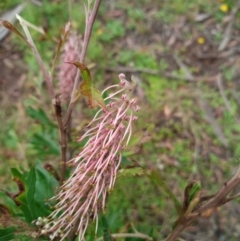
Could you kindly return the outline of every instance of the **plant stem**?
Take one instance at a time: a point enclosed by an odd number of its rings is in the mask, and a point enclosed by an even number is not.
[[[38,63],[41,70],[45,79],[47,86],[47,90],[48,88],[49,95],[52,101],[54,98],[54,91],[52,83],[52,79],[50,75],[47,71],[45,67],[41,57],[36,47],[29,31],[24,19],[18,15],[17,16],[17,17],[20,22],[25,33],[27,37],[27,39],[30,44],[29,46],[30,46]]]
[[[192,222],[193,221],[202,216],[203,213],[209,210],[215,210],[220,206],[221,206],[227,202],[232,200],[232,198],[229,199],[227,196],[231,192],[240,184],[240,168],[239,168],[236,173],[228,182],[224,183],[223,187],[214,195],[207,201],[202,203],[195,211],[184,217],[181,221],[173,231],[165,240],[166,241],[172,241],[176,240],[179,235],[185,230],[185,228],[189,226]]]
[[[59,95],[58,95],[53,99],[52,103],[54,107],[55,111],[56,118],[57,120],[60,133],[60,137],[61,155],[61,170],[60,181],[60,185],[62,185],[65,179],[66,169],[66,155],[67,145],[67,141],[66,126],[65,128],[62,121],[61,110],[61,105]]]
[[[61,125],[59,125],[60,132],[61,138],[61,153],[62,157],[61,176],[61,183],[64,181],[66,169],[66,157],[67,139],[66,132],[71,115],[73,109],[76,101],[76,95],[75,97],[76,90],[79,84],[79,80],[80,72],[78,68],[78,70],[75,79],[73,89],[71,95],[71,99],[63,122],[62,118],[61,121]],[[86,18],[86,25],[83,43],[83,45],[80,56],[80,62],[83,63],[85,59],[86,54],[90,39],[94,22],[96,18],[101,2],[101,0],[96,0],[94,4],[92,12],[89,19],[87,14]],[[77,222],[74,228],[73,226],[73,232],[70,232],[68,236],[68,240],[71,241],[75,240],[76,237],[75,232],[77,229],[77,224],[78,226]]]
[[[84,63],[85,58],[91,35],[93,26],[95,20],[102,0],[96,0],[91,14],[89,18],[90,19],[86,18],[86,25],[84,37],[83,45],[80,56],[80,62],[83,63]],[[73,108],[76,90],[78,86],[79,82],[80,71],[78,68],[77,74],[75,78],[73,90],[72,91],[70,103],[67,111],[66,115],[68,118],[71,114]],[[67,125],[67,123],[65,120],[64,124]],[[66,121],[66,118],[65,119]]]

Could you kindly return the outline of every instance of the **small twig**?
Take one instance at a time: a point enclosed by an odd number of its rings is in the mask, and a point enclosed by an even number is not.
[[[154,239],[149,236],[145,234],[138,232],[136,233],[123,233],[111,234],[112,237],[117,239],[118,238],[125,238],[130,237],[143,239],[151,241],[152,240]],[[96,239],[94,240],[96,241],[100,241],[104,239],[104,237],[100,237]]]
[[[215,119],[212,113],[212,111],[210,107],[202,97],[202,95],[200,92],[200,90],[198,90],[199,102],[206,114],[205,116],[209,123],[211,123],[212,127],[213,127],[214,131],[221,142],[225,147],[228,147],[228,143],[227,139],[224,134],[220,126]],[[193,77],[186,65],[179,59],[177,55],[174,55],[174,58],[179,67],[183,70],[186,78],[193,78]]]
[[[194,79],[193,76],[189,70],[189,69],[181,60],[177,55],[173,55],[174,58],[180,69],[183,70],[185,76],[184,77],[188,79]]]
[[[230,181],[225,183],[221,189],[207,201],[202,203],[195,211],[187,216],[182,220],[181,221],[173,231],[166,239],[165,241],[173,241],[177,239],[177,238],[185,229],[187,227],[196,219],[200,217],[204,212],[211,209],[215,209],[220,206],[233,199],[233,197],[239,197],[240,194],[235,195],[237,196],[232,196],[228,198],[227,197],[231,191],[232,192],[240,183],[240,168],[239,168],[236,173],[230,180]]]
[[[228,202],[240,197],[240,193],[237,194],[233,195],[232,195],[226,199],[224,203]]]
[[[45,67],[41,57],[35,45],[28,29],[24,19],[18,15],[16,15],[17,18],[20,22],[27,37],[27,39],[29,42],[36,59],[39,65],[40,69],[41,69],[46,82],[50,98],[53,99],[54,99],[54,90],[53,88],[51,76],[48,73]]]
[[[210,208],[219,207],[217,206],[222,205],[222,202],[226,199],[227,195],[237,187],[240,183],[240,169],[239,167],[236,173],[229,182],[224,183],[224,185],[218,193],[211,199],[198,208],[196,212],[203,212]]]
[[[212,126],[216,136],[217,136],[219,140],[223,145],[223,146],[228,147],[228,141],[224,133],[223,132],[221,127],[215,118],[213,114],[213,112],[209,104],[203,99],[203,95],[198,88],[197,92],[198,100],[201,107],[204,111],[205,113],[205,117],[206,119]]]
[[[219,46],[218,50],[219,52],[224,50],[226,47],[231,38],[231,36],[233,25],[237,15],[237,13],[240,7],[240,2],[239,0],[234,8],[233,8],[230,17],[231,15],[231,19],[228,24],[226,28],[224,33],[224,37],[222,41]]]
[[[225,92],[222,81],[222,77],[220,73],[217,76],[216,81],[217,79],[217,83],[219,90],[221,96],[227,109],[231,114],[232,112],[232,108],[229,101],[228,100],[226,95]]]
[[[167,72],[163,72],[156,70],[145,68],[140,68],[124,67],[120,66],[115,68],[109,67],[105,68],[106,71],[118,72],[122,72],[139,73],[146,73],[152,75],[158,75],[163,76],[163,77],[172,79],[177,80],[190,81],[188,82],[206,81],[215,80],[215,76],[208,76],[210,77],[204,76],[196,77],[192,75],[193,76],[183,76],[183,77],[176,74],[174,74]]]
[[[72,8],[74,1],[75,0],[68,0],[68,6],[69,10],[68,8],[69,12],[69,22],[73,23],[72,22]]]

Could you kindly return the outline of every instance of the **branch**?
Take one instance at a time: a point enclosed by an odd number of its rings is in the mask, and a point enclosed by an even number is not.
[[[53,99],[54,99],[54,91],[52,83],[52,79],[45,67],[41,57],[35,45],[28,29],[27,25],[25,21],[21,16],[17,15],[16,16],[22,26],[23,29],[27,37],[27,39],[30,44],[29,46],[31,47],[37,61],[45,79],[47,86],[50,98]]]
[[[89,18],[89,20],[86,16],[86,24],[85,33],[84,37],[82,50],[80,56],[80,62],[83,63],[84,63],[85,58],[91,35],[94,22],[96,18],[101,1],[102,0],[96,0],[94,5],[93,10]],[[77,74],[75,78],[73,89],[72,91],[70,103],[68,108],[66,116],[70,116],[71,113],[74,105],[74,101],[76,90],[79,84],[79,80],[80,72],[78,68]],[[65,124],[67,124],[66,122],[65,120]]]
[[[214,197],[204,204],[197,209],[197,212],[200,213],[205,211],[211,208],[214,208],[222,205],[222,202],[224,202],[228,194],[236,188],[240,183],[240,168],[239,168],[233,178],[228,182],[224,183],[224,185],[221,189]]]
[[[60,185],[62,185],[65,179],[66,171],[66,159],[67,141],[66,129],[63,125],[61,111],[61,105],[59,95],[58,95],[53,99],[52,103],[54,107],[55,111],[56,118],[57,120],[60,133],[60,137],[61,155],[61,172],[60,181]]]
[[[229,144],[228,141],[228,140],[223,131],[221,127],[215,118],[213,114],[213,111],[210,105],[203,97],[203,95],[199,88],[198,87],[196,94],[197,92],[197,96],[200,106],[205,113],[205,118],[211,125],[215,134],[218,138],[218,139],[222,144],[223,146],[227,148]]]
[[[166,78],[177,80],[190,81],[188,82],[206,81],[215,81],[215,76],[192,76],[194,75],[188,76],[181,76],[177,74],[166,72],[162,72],[157,70],[146,68],[136,68],[119,66],[117,67],[108,67],[104,69],[107,71],[116,72],[120,72],[140,73],[144,73],[152,75],[157,75],[162,76]]]
[[[231,114],[232,112],[232,108],[230,103],[227,98],[223,85],[222,81],[222,77],[221,74],[218,74],[216,79],[217,81],[217,83],[219,90],[221,96],[227,109]]]
[[[227,28],[226,28],[224,33],[224,37],[222,41],[219,46],[218,50],[219,52],[224,50],[229,42],[231,38],[231,35],[234,22],[237,16],[237,13],[240,7],[240,1],[238,1],[236,5],[232,10],[231,15],[230,14],[231,19],[228,24]]]
[[[224,183],[223,187],[214,195],[208,201],[204,202],[192,213],[187,216],[179,222],[177,226],[173,231],[166,239],[165,241],[174,241],[185,229],[185,228],[189,226],[193,221],[202,216],[203,213],[207,211],[212,209],[214,210],[220,206],[231,200],[235,197],[239,197],[239,194],[227,198],[228,194],[234,190],[240,183],[240,168],[239,168],[236,173],[230,180],[229,182]]]

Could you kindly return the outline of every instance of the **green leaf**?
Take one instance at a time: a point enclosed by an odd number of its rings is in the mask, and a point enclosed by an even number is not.
[[[181,218],[183,214],[183,212],[181,204],[171,190],[166,184],[163,179],[159,171],[157,170],[151,170],[147,173],[150,180],[158,186],[162,188],[168,195],[172,200],[178,213]]]
[[[9,210],[11,214],[15,214],[15,215],[19,214],[20,210],[19,208],[13,200],[13,199],[9,197],[9,196],[0,190],[0,196],[1,204],[2,204]]]
[[[48,133],[42,132],[44,133],[38,134],[39,133],[34,134],[31,140],[31,144],[33,144],[36,148],[39,154],[50,155],[60,155],[60,149],[59,144],[51,137],[53,136],[46,134]]]
[[[4,229],[0,229],[0,241],[4,241],[13,240],[15,238],[14,233],[16,229],[17,228],[11,227]]]
[[[42,216],[38,211],[38,208],[34,200],[35,188],[36,180],[36,176],[35,172],[34,167],[32,167],[29,174],[26,179],[26,187],[25,191],[16,198],[21,203],[20,207],[24,214],[26,221],[30,223],[32,221]]]
[[[35,109],[31,107],[30,107],[26,109],[27,114],[32,118],[36,120],[41,123],[41,124],[54,126],[55,125],[51,122],[46,113],[43,109],[39,108],[40,109]]]
[[[25,176],[16,168],[11,168],[11,173],[13,177],[19,179],[21,182],[25,183]]]
[[[192,212],[196,207],[199,203],[200,199],[200,193],[201,195],[200,189],[201,191],[201,186],[200,182],[192,181],[187,186],[184,191],[183,209],[184,215],[186,216]]]
[[[92,82],[92,80],[89,69],[88,70],[87,66],[79,62],[72,62],[75,66],[79,68],[83,77],[83,82],[80,86],[80,93],[88,98],[88,102],[91,108],[95,108],[96,106],[100,106],[101,108],[106,109],[106,106],[104,101],[102,97],[100,92],[94,86]]]
[[[189,200],[188,198],[189,204],[191,202],[196,195],[201,189],[201,185],[200,182],[195,182],[191,188],[189,194]]]
[[[144,174],[144,172],[143,168],[139,167],[135,167],[131,168],[121,169],[118,171],[118,177],[126,176],[130,175],[128,176],[140,176]]]
[[[54,177],[44,169],[38,164],[36,167],[32,167],[29,173],[25,173],[26,177],[24,181],[25,190],[15,199],[20,202],[20,208],[22,211],[27,222],[30,223],[37,218],[49,215],[50,211],[48,207],[45,203],[47,199],[54,195],[54,190],[58,184]],[[16,169],[14,173],[20,176]]]
[[[36,172],[37,178],[36,180],[37,192],[35,196],[36,201],[41,203],[43,199],[44,200],[45,200],[51,197],[55,194],[54,189],[59,185],[58,181],[54,178],[54,176],[47,171],[41,166],[41,163],[40,160],[36,166]]]
[[[105,216],[106,215],[102,215],[102,222],[103,228],[102,226],[103,233],[103,237],[104,241],[111,241],[113,240],[109,229],[107,220]]]

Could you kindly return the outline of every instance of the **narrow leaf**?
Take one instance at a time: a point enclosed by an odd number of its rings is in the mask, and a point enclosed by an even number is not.
[[[102,219],[103,229],[102,227],[103,233],[103,237],[104,241],[113,241],[113,239],[110,232],[108,225],[107,219],[106,219],[105,215],[102,215]]]
[[[7,241],[12,240],[16,237],[14,237],[14,233],[16,229],[17,228],[11,227],[10,227],[6,229],[0,229],[0,241]]]
[[[118,173],[118,177],[130,175],[128,176],[140,176],[144,174],[144,172],[142,168],[140,167],[134,167],[132,168],[120,169]]]
[[[106,106],[104,101],[101,95],[100,91],[95,88],[92,82],[92,79],[89,70],[86,65],[83,64],[79,62],[68,62],[72,64],[73,64],[80,69],[83,78],[83,82],[80,86],[80,93],[88,98],[88,102],[91,108],[95,108],[96,106],[100,106],[101,108],[106,109]]]
[[[0,199],[2,203],[1,205],[0,203],[0,208],[1,206],[7,208],[11,214],[15,214],[19,213],[20,210],[19,209],[13,199],[4,192],[0,190]],[[1,212],[2,214],[2,211]]]
[[[54,126],[54,123],[52,122],[51,121],[44,110],[41,108],[35,109],[31,107],[30,107],[26,109],[27,114],[32,118],[44,125],[48,125],[52,127]]]
[[[0,25],[1,25],[6,28],[18,35],[20,38],[21,36],[21,39],[31,47],[32,47],[30,43],[28,41],[24,36],[24,35],[21,34],[10,22],[2,20],[0,20]]]
[[[58,44],[57,51],[55,55],[51,71],[51,75],[53,75],[54,70],[56,63],[57,60],[59,56],[60,52],[61,49],[64,43],[65,42],[70,30],[71,30],[71,24],[69,21],[65,26],[65,28],[61,30],[61,36],[60,40]]]
[[[162,177],[159,171],[155,170],[152,170],[147,173],[149,177],[153,182],[159,186],[164,189],[164,190],[172,200],[174,203],[176,209],[180,217],[183,215],[182,207],[180,203],[169,187],[167,186]]]
[[[197,193],[201,190],[201,184],[199,182],[193,181],[194,182],[190,182],[187,186],[184,191],[183,210],[184,213],[188,208],[188,207],[191,202],[195,197]]]

